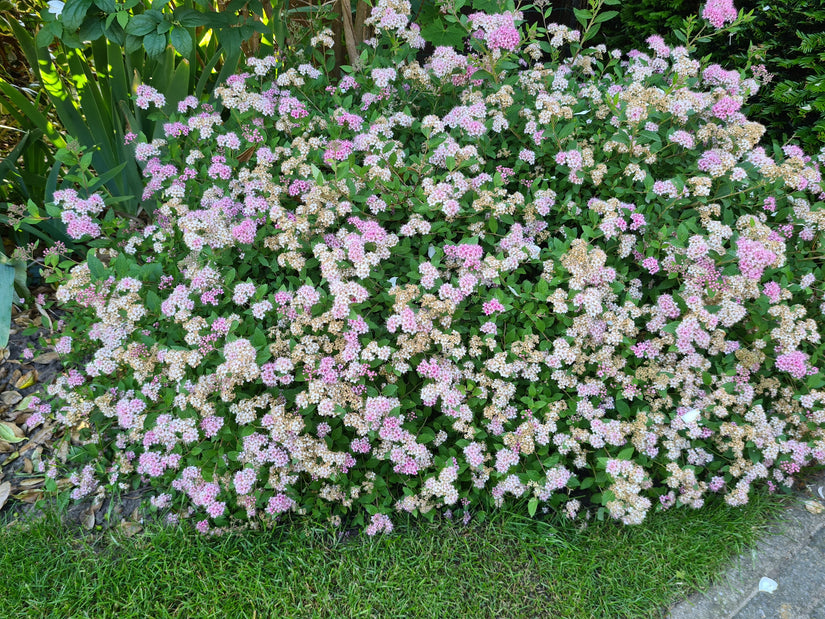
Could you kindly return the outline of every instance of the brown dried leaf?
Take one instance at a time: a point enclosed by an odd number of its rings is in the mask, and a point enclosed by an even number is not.
[[[10,351],[7,347],[3,347],[5,348],[0,349],[0,361],[5,361],[9,359],[10,355]]]
[[[25,374],[20,377],[15,383],[15,388],[22,390],[32,386],[36,383],[38,378],[38,374],[36,370],[31,370]]]
[[[29,489],[17,494],[12,497],[16,499],[26,503],[34,503],[43,497],[43,491],[38,489]]]
[[[821,514],[825,512],[825,508],[822,504],[817,501],[813,500],[807,500],[804,504],[807,511],[813,514]]]
[[[45,353],[39,355],[33,359],[33,364],[43,365],[51,363],[58,360],[60,357],[57,352],[53,351]]]
[[[134,522],[126,521],[121,521],[118,526],[123,534],[127,537],[132,537],[136,534],[142,532],[142,525],[138,523]]]
[[[24,328],[31,326],[32,322],[31,318],[26,314],[21,313],[14,318],[15,325],[19,327]]]
[[[0,440],[0,453],[10,453],[16,449],[12,446],[12,445],[7,442],[3,440]]]
[[[20,481],[20,486],[24,488],[31,488],[36,487],[41,485],[45,483],[45,478],[31,478],[25,479]]]
[[[26,474],[31,474],[33,470],[33,465],[32,461],[28,458],[24,458],[23,461],[23,472]]]
[[[24,397],[17,391],[6,391],[1,393],[0,394],[0,401],[4,405],[8,406],[12,406],[20,402]]]
[[[57,452],[57,456],[61,463],[65,464],[68,454],[69,447],[68,442],[64,440],[60,445]]]
[[[9,496],[11,490],[11,486],[9,482],[0,483],[0,508],[1,510]]]
[[[95,525],[95,517],[93,513],[86,513],[82,518],[81,523],[84,529],[88,530],[92,530]]]

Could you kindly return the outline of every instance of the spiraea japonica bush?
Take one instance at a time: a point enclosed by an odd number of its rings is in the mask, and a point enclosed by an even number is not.
[[[362,55],[363,66],[330,80],[322,53],[279,66],[274,59],[248,59],[249,72],[234,76],[217,91],[225,113],[189,99],[165,125],[165,140],[135,142],[146,179],[145,199],[157,200],[156,222],[128,237],[113,238],[74,271],[58,293],[77,325],[61,344],[89,360],[52,385],[54,417],[75,428],[92,460],[75,478],[74,496],[150,483],[154,504],[212,531],[244,521],[268,522],[287,512],[364,524],[368,533],[391,530],[394,512],[471,514],[474,509],[523,500],[526,510],[557,509],[574,518],[582,509],[638,524],[651,509],[700,505],[714,492],[733,505],[745,503],[755,483],[787,487],[802,466],[825,462],[825,382],[816,367],[822,350],[817,320],[822,313],[822,185],[818,164],[793,145],[773,155],[758,145],[764,129],[738,112],[758,80],[697,61],[653,36],[646,52],[628,55],[582,44],[583,34],[558,26],[521,32],[516,11],[444,18],[467,32],[465,51],[440,46],[421,64],[414,58],[423,41],[405,0],[380,0],[369,19],[379,33]],[[94,219],[87,200],[69,191],[59,196],[69,220]],[[705,11],[721,27],[736,16],[718,0]],[[163,96],[144,87],[143,106]],[[332,42],[324,32],[315,39],[320,49]]]

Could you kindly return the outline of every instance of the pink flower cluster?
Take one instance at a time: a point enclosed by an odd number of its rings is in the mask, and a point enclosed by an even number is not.
[[[702,17],[707,20],[716,28],[721,28],[727,23],[731,23],[737,19],[737,13],[732,0],[708,0],[702,12]]]

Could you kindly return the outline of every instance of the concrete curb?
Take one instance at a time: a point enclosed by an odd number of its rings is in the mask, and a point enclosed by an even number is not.
[[[797,493],[798,499],[777,524],[771,526],[767,535],[756,546],[735,559],[733,563],[714,583],[708,590],[693,595],[670,610],[669,619],[767,619],[825,619],[825,473],[821,472],[807,480]],[[778,585],[772,594],[759,589],[760,580],[764,577],[772,579]]]

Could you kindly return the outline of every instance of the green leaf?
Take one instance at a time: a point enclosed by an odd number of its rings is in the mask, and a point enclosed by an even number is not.
[[[15,295],[14,289],[15,271],[14,267],[8,264],[0,264],[0,347],[5,347],[8,342],[10,332],[12,303]]]
[[[70,31],[74,31],[78,29],[84,21],[86,14],[92,3],[92,0],[68,0],[65,5],[61,14],[60,18],[63,23],[65,28]]]
[[[172,45],[179,54],[184,57],[190,56],[193,48],[193,42],[191,36],[187,30],[183,28],[172,28],[170,37]]]
[[[577,21],[583,26],[587,25],[592,16],[591,11],[583,9],[574,8],[573,10]]]
[[[629,446],[619,452],[617,459],[622,460],[630,460],[633,454],[634,450],[634,446]]]
[[[435,437],[435,433],[432,428],[426,427],[417,435],[417,441],[422,444],[426,444],[434,440]]]
[[[143,45],[147,53],[151,57],[156,57],[161,55],[167,46],[167,38],[165,34],[159,34],[153,32],[145,36],[143,40]]]
[[[11,443],[17,443],[26,440],[25,438],[21,437],[17,437],[9,426],[4,423],[0,422],[0,438],[6,442]]]
[[[144,14],[140,14],[131,18],[125,28],[126,33],[136,36],[144,36],[154,31],[157,26],[156,22],[150,17]]]
[[[182,8],[174,12],[174,19],[178,21],[180,25],[187,28],[192,27],[196,27],[206,25],[209,17],[198,11],[190,8]]]
[[[453,23],[448,26],[443,23],[440,19],[437,19],[421,29],[421,35],[424,39],[431,42],[437,46],[446,46],[461,49],[463,44],[465,33],[464,29],[458,24]]]
[[[146,305],[149,310],[154,313],[158,311],[160,308],[161,303],[160,298],[153,290],[148,290],[146,297]]]
[[[100,260],[95,254],[93,249],[90,249],[87,255],[87,261],[93,281],[101,280],[106,278],[106,268]]]
[[[133,53],[142,48],[143,42],[142,38],[138,36],[130,34],[126,34],[124,49],[127,54]]]
[[[595,23],[602,23],[608,21],[620,13],[617,11],[606,11],[606,12],[598,14],[595,19]]]
[[[530,517],[534,517],[536,513],[538,505],[538,498],[534,497],[528,501],[528,513]]]

